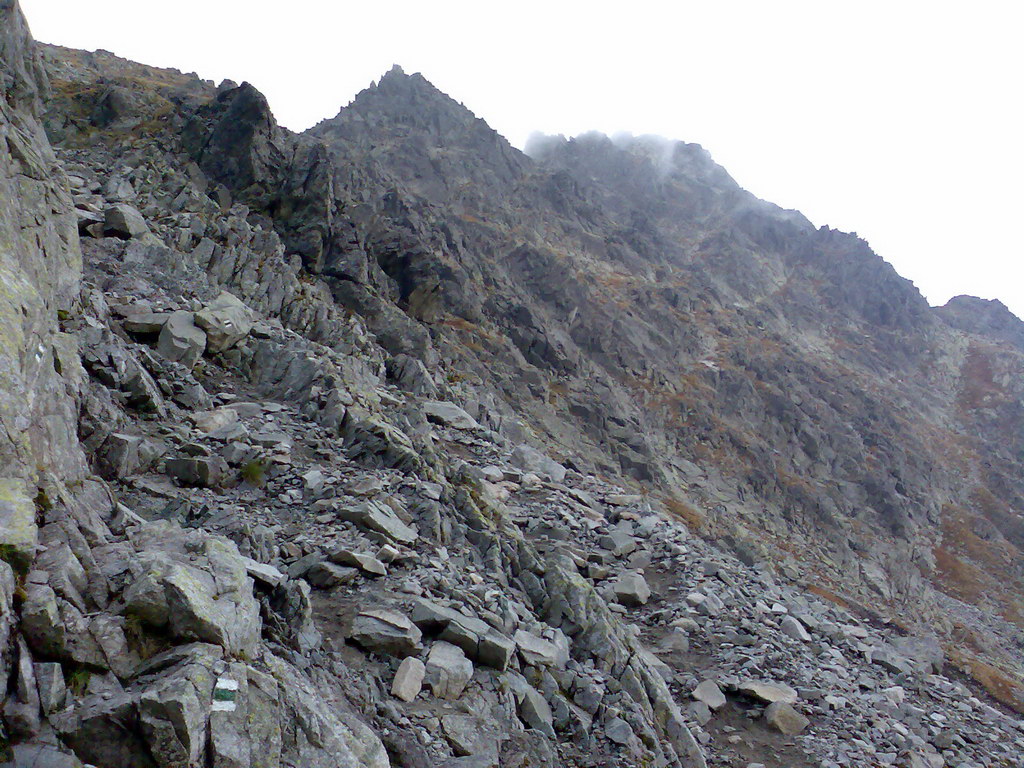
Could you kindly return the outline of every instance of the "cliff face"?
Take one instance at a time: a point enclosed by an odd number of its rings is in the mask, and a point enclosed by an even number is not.
[[[789,765],[1010,765],[1024,746],[1012,709],[1020,710],[1022,441],[1021,324],[1002,307],[963,297],[935,310],[858,237],[826,229],[745,193],[699,146],[650,137],[538,139],[525,155],[420,76],[393,69],[332,118],[299,136],[280,128],[259,90],[33,42],[16,4],[0,3],[0,53],[4,78],[0,154],[0,669],[7,684],[0,759],[14,765],[248,768],[259,766],[691,766],[783,762]],[[945,662],[970,675],[959,683],[941,675]]]
[[[61,330],[59,318],[73,312],[82,266],[74,215],[63,172],[55,158],[36,119],[42,107],[41,98],[47,91],[47,81],[24,19],[16,5],[0,7],[0,50],[3,93],[0,102],[0,267],[0,558],[0,673],[5,681],[11,677],[18,635],[14,606],[18,579],[33,563],[40,536],[37,520],[40,506],[56,506],[60,511],[73,502],[67,485],[81,481],[86,471],[85,458],[77,443],[77,400],[81,371],[75,339]]]

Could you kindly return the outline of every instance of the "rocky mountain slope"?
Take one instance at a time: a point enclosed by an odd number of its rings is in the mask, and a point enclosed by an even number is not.
[[[935,310],[857,237],[821,228],[745,193],[699,146],[646,138],[614,142],[600,135],[538,141],[526,156],[421,77],[393,69],[333,118],[298,136],[279,127],[258,90],[33,42],[16,2],[1,3],[0,200],[0,673],[6,681],[0,765],[245,768],[288,766],[1012,766],[1024,752],[1021,687],[1021,323],[1000,305],[962,296]]]

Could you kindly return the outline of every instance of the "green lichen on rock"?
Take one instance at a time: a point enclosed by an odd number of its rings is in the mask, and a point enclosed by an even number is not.
[[[18,571],[26,572],[34,558],[38,537],[38,529],[36,523],[36,505],[26,488],[24,481],[16,478],[0,478],[0,558],[7,562]]]

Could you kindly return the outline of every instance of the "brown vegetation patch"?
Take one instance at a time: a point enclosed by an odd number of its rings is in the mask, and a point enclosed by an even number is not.
[[[962,382],[959,400],[961,407],[966,410],[973,410],[988,405],[992,398],[1003,394],[995,382],[991,359],[980,344],[972,344],[968,350],[967,357],[961,372]]]
[[[817,585],[808,585],[807,591],[846,610],[850,609],[849,603],[839,596],[824,587]]]
[[[705,519],[703,514],[690,504],[680,499],[670,496],[661,497],[661,499],[669,514],[678,519],[683,521],[691,530],[700,531],[705,525]]]
[[[1021,714],[1024,714],[1024,682],[1007,672],[989,663],[970,655],[957,651],[951,651],[950,660],[955,666],[981,684],[989,694],[1002,704]]]
[[[980,569],[958,558],[944,546],[939,546],[934,549],[936,568],[939,579],[939,585],[954,596],[973,604],[977,604],[981,597],[987,590],[984,577]]]

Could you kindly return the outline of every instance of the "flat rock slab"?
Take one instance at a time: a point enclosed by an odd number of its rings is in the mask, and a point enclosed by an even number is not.
[[[513,639],[517,646],[521,657],[526,664],[534,666],[555,666],[559,664],[560,655],[558,647],[554,643],[519,629],[515,634]]]
[[[422,404],[424,412],[429,420],[457,429],[468,430],[479,429],[479,424],[465,410],[451,402],[443,401],[427,401]]]
[[[780,702],[792,704],[798,700],[798,694],[796,690],[785,684],[776,682],[747,680],[740,683],[738,690],[744,694],[769,704]]]
[[[368,530],[378,533],[396,543],[408,545],[414,543],[418,537],[418,533],[404,522],[390,509],[374,502],[364,502],[353,507],[338,509],[338,515],[341,520],[355,523]]]
[[[407,656],[413,653],[419,646],[422,634],[418,627],[403,614],[383,609],[368,609],[360,612],[354,619],[350,638],[362,646],[370,650],[385,654],[397,656]]]
[[[341,549],[333,553],[329,558],[331,562],[341,565],[355,567],[367,574],[375,576],[383,576],[387,574],[387,569],[385,565],[374,556],[345,549]]]

